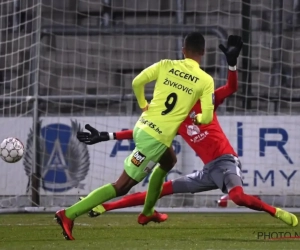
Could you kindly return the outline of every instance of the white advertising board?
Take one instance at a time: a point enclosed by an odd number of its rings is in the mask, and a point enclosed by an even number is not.
[[[123,129],[132,129],[138,117],[48,117],[42,119],[41,124],[42,130],[39,150],[43,152],[42,163],[42,175],[43,179],[41,193],[45,195],[52,195],[86,194],[95,188],[117,179],[123,168],[123,161],[133,148],[134,144],[128,140],[103,142],[92,146],[86,146],[78,142],[76,138],[76,132],[79,126],[83,127],[87,123],[102,131],[117,131]],[[300,177],[299,168],[300,158],[299,154],[300,132],[298,127],[300,117],[286,116],[226,116],[218,118],[224,131],[239,155],[243,166],[244,187],[246,191],[252,194],[286,195],[291,194],[300,195]],[[21,161],[12,165],[0,160],[0,195],[25,195],[28,182],[28,175],[32,167],[32,159],[31,154],[32,142],[30,138],[32,126],[32,118],[0,118],[1,127],[0,138],[13,136],[19,138],[25,145],[27,152]],[[201,169],[203,165],[201,161],[179,135],[174,139],[174,146],[177,153],[178,161],[175,169],[168,176],[169,180]],[[147,179],[136,187],[134,191],[147,189]],[[221,191],[214,191],[216,195]]]

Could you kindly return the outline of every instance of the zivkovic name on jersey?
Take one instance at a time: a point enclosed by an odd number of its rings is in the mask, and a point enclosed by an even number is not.
[[[77,132],[82,130],[79,124],[75,121],[71,121],[71,127],[67,125],[58,123],[52,124],[42,127],[39,139],[39,149],[41,156],[41,170],[42,186],[44,190],[54,192],[63,192],[71,189],[75,187],[82,189],[85,187],[80,182],[84,180],[89,170],[90,160],[88,149],[86,144],[79,142],[76,137]],[[32,173],[33,141],[33,131],[31,128],[27,140],[27,145],[24,160],[24,167],[30,183]]]
[[[184,92],[189,93],[187,94],[192,95],[193,93],[193,89],[191,88],[189,88],[183,85],[176,82],[174,82],[170,80],[167,77],[164,81],[164,85],[165,85],[176,88],[183,91]]]

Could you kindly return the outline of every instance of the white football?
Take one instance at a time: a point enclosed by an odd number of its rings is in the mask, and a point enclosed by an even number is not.
[[[3,140],[0,145],[0,156],[5,162],[9,163],[13,163],[17,162],[23,157],[24,151],[24,146],[20,140],[16,138],[10,137]]]

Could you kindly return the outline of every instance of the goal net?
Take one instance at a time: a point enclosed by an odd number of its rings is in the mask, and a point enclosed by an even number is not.
[[[0,161],[0,212],[26,211],[49,211],[68,206],[101,185],[115,181],[123,170],[123,161],[134,147],[134,142],[129,140],[104,142],[88,147],[76,139],[76,131],[83,130],[86,123],[102,131],[113,132],[134,127],[140,112],[132,92],[131,83],[133,78],[146,67],[164,58],[182,59],[181,49],[183,36],[189,31],[200,30],[206,38],[206,51],[201,65],[215,80],[216,88],[226,84],[227,66],[224,56],[218,49],[218,45],[226,40],[229,34],[242,35],[244,46],[238,65],[239,73],[239,90],[218,109],[219,119],[224,131],[239,155],[243,166],[243,177],[245,191],[260,198],[273,205],[296,209],[300,207],[299,170],[299,128],[300,88],[298,68],[299,64],[299,1],[275,1],[166,0],[125,1],[119,0],[81,0],[63,1],[41,0],[21,1],[6,0],[0,2],[1,34],[0,87],[2,104],[0,108],[1,139],[11,136],[19,138],[27,148],[24,157],[19,163],[11,164]],[[219,190],[204,193],[167,196],[158,202],[158,206],[172,211],[211,211],[219,206],[218,201],[223,194]],[[203,168],[203,163],[178,135],[173,142],[178,161],[175,168],[168,174],[167,181]],[[129,193],[147,190],[148,177],[134,188]],[[146,86],[146,96],[151,99],[154,83]],[[225,206],[233,205],[224,199]]]

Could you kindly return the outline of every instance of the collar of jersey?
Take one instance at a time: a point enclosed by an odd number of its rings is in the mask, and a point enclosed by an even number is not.
[[[194,60],[189,58],[185,58],[185,61],[194,66],[200,66],[199,63]]]

